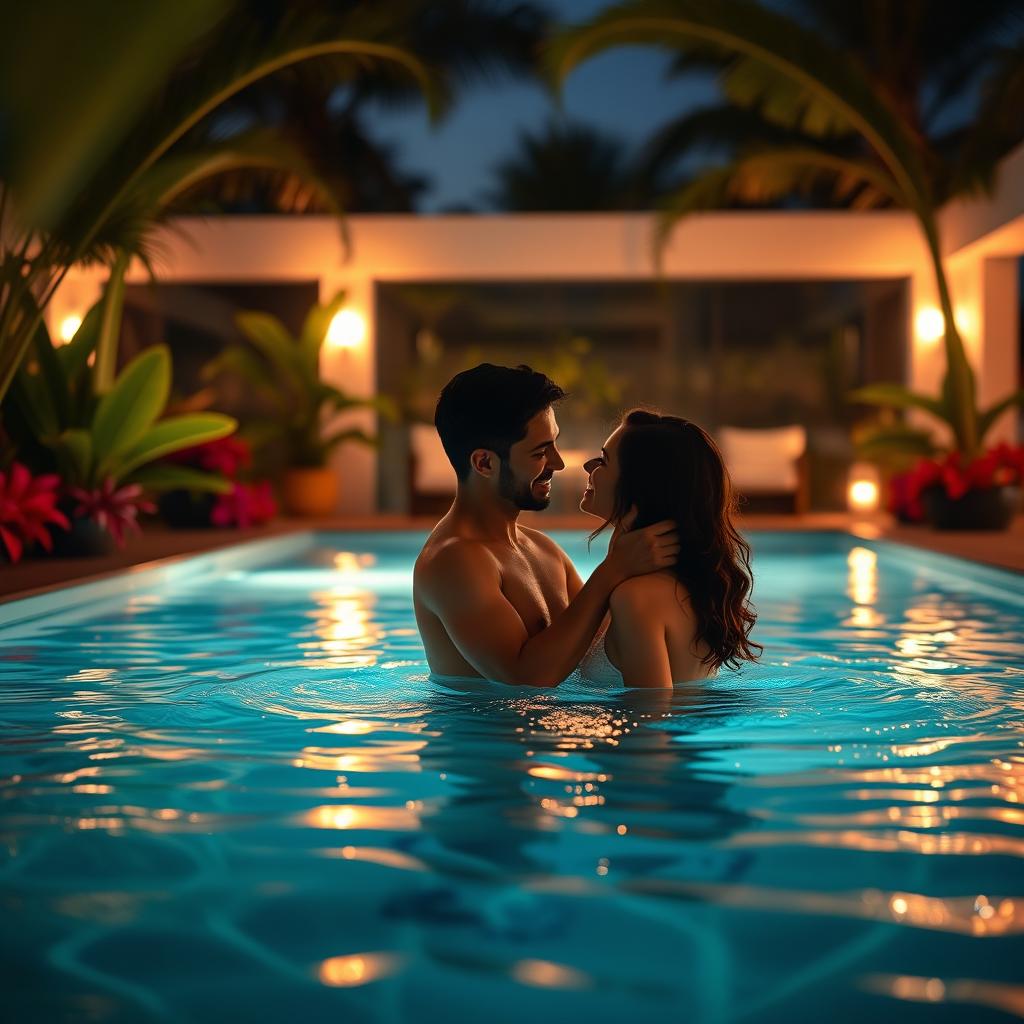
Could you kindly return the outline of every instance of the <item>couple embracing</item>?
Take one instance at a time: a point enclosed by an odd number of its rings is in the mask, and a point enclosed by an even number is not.
[[[559,432],[554,407],[566,394],[548,377],[525,366],[510,368],[486,363],[456,375],[441,391],[434,422],[458,481],[455,502],[430,535],[415,565],[414,608],[431,672],[439,678],[482,678],[507,684],[552,687],[569,677],[596,686],[664,687],[713,675],[721,665],[733,666],[757,656],[749,635],[756,617],[748,604],[752,582],[748,546],[733,525],[734,502],[725,466],[715,444],[700,427],[683,419],[638,409],[627,414],[586,466],[589,481],[579,507],[602,522],[593,535],[612,527],[608,554],[585,583],[561,548],[542,532],[518,524],[519,511],[547,508],[554,474],[565,467],[557,446]]]

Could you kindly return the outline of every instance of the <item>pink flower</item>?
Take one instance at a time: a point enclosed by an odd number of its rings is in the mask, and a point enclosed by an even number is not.
[[[229,436],[184,449],[166,457],[167,461],[194,466],[212,472],[220,473],[229,479],[235,479],[241,469],[249,467],[252,461],[251,449],[245,441],[235,436]]]
[[[66,517],[56,506],[59,478],[55,475],[41,475],[33,478],[28,469],[20,463],[14,462],[8,473],[0,472],[0,539],[12,562],[18,562],[26,544],[37,540],[47,552],[52,549],[52,539],[47,526],[53,524],[69,530],[70,525]]]
[[[266,522],[276,514],[276,505],[268,480],[250,484],[235,482],[230,492],[218,496],[210,515],[211,522],[216,526],[246,528]]]
[[[101,486],[91,491],[76,487],[68,488],[68,494],[79,502],[73,513],[76,517],[93,519],[99,526],[108,531],[118,546],[123,548],[126,533],[130,530],[139,533],[138,512],[156,512],[156,506],[142,498],[142,487],[137,484],[117,488],[112,478],[107,477]]]

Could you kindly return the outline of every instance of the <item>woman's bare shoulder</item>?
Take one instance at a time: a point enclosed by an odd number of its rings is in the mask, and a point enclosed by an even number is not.
[[[674,608],[677,615],[681,601],[688,596],[685,588],[673,574],[665,572],[656,572],[630,578],[617,586],[611,596],[611,606],[613,610],[636,611],[651,611],[659,607]]]

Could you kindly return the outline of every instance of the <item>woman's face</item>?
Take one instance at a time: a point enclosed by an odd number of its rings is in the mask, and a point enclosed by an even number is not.
[[[584,463],[584,468],[588,473],[588,485],[583,495],[580,505],[582,511],[603,520],[609,519],[614,509],[615,491],[619,476],[618,450],[623,430],[620,425],[606,440],[600,454]]]

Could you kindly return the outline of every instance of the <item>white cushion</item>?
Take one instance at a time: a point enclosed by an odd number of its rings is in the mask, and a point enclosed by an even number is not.
[[[454,470],[445,453],[435,427],[428,424],[413,424],[410,429],[410,441],[414,460],[414,487],[417,492],[434,493],[454,493],[456,488],[456,478]]]
[[[798,487],[797,461],[806,449],[806,429],[800,425],[792,425],[777,428],[763,429],[748,429],[725,426],[718,431],[718,442],[734,485],[740,492],[795,492]]]

